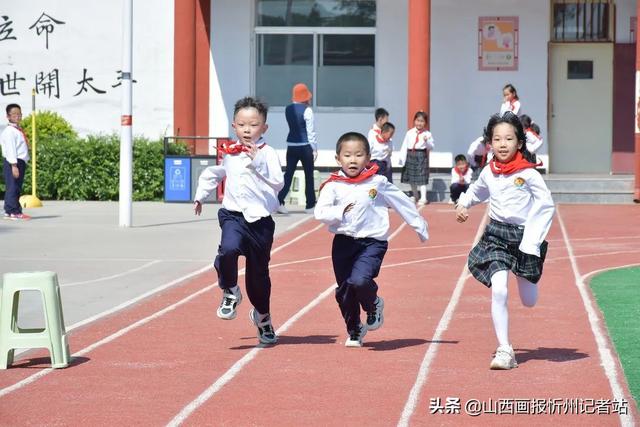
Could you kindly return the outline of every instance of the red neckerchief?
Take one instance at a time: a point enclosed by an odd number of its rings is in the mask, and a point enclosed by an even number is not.
[[[385,140],[382,136],[382,132],[381,129],[373,128],[374,131],[376,135],[376,141],[379,143],[387,144],[389,141]]]
[[[497,160],[495,155],[489,163],[489,164],[493,173],[498,174],[509,175],[524,169],[530,168],[534,168],[538,166],[542,166],[542,162],[535,164],[530,162],[525,159],[519,150],[514,157],[510,161],[506,163],[502,163]]]
[[[13,127],[19,131],[22,135],[28,148],[29,148],[29,141],[23,129],[17,125],[13,123],[9,123],[9,125]]]
[[[415,150],[420,138],[420,135],[428,130],[425,129],[427,128],[422,128],[424,129],[418,130],[416,129],[417,134],[415,139],[414,144],[411,150]]]
[[[338,181],[352,183],[358,183],[363,181],[367,179],[376,174],[379,168],[377,164],[373,163],[373,164],[370,163],[356,177],[351,177],[340,175],[340,171],[338,171],[331,173],[328,179],[319,186],[319,191],[329,182]]]
[[[510,105],[510,111],[512,111],[513,113],[515,106],[514,108],[515,102],[519,101],[517,100],[519,99],[515,98],[509,101]]]
[[[228,141],[222,143],[222,147],[220,151],[225,154],[229,154],[233,155],[249,151],[249,148],[238,141],[232,142]],[[262,149],[267,143],[263,142],[259,145],[257,145],[258,149]]]
[[[540,139],[540,136],[534,131],[530,128],[527,128],[525,131],[525,132],[529,132],[534,135],[537,139]]]
[[[459,168],[455,167],[454,168],[454,169],[459,176],[460,180],[463,180],[469,168],[468,163],[465,168],[462,172],[457,169]]]

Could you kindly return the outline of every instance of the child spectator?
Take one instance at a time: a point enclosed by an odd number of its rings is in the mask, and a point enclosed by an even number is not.
[[[450,204],[454,204],[458,201],[460,194],[464,193],[468,188],[471,182],[473,172],[470,168],[465,155],[459,154],[454,158],[455,164],[451,171],[450,200]]]
[[[28,141],[26,136],[20,125],[22,117],[21,107],[17,104],[9,104],[6,108],[7,118],[9,122],[7,126],[0,135],[0,144],[2,149],[3,163],[3,175],[5,183],[4,212],[4,219],[15,220],[28,220],[32,217],[23,213],[19,201],[26,169],[26,163],[30,160]]]
[[[378,165],[378,169],[377,174],[383,175],[387,178],[389,182],[393,182],[392,175],[392,169],[391,158],[393,150],[393,145],[392,138],[395,132],[395,126],[391,123],[387,121],[381,127],[379,132],[369,132],[368,143],[369,141],[371,152],[371,161]]]
[[[500,109],[500,115],[502,115],[506,112],[509,111],[516,115],[519,115],[521,110],[521,103],[515,87],[511,84],[506,84],[503,89],[503,102]]]
[[[426,113],[422,111],[417,111],[414,116],[414,128],[407,131],[400,150],[399,165],[403,166],[401,178],[401,183],[410,183],[414,199],[418,205],[424,205],[428,203],[427,198],[427,186],[429,179],[429,153],[434,147],[434,141],[432,135],[426,128],[428,118]],[[421,191],[418,193],[418,186]]]

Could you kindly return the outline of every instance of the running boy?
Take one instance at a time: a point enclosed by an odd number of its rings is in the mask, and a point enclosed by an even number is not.
[[[232,126],[238,138],[236,142],[224,146],[223,164],[206,168],[200,176],[195,196],[194,210],[197,216],[202,212],[202,201],[226,178],[225,193],[218,217],[222,232],[221,239],[214,265],[218,274],[218,283],[224,294],[216,315],[222,319],[230,320],[236,318],[236,309],[243,299],[238,283],[238,257],[243,254],[246,258],[246,292],[253,307],[250,311],[250,319],[257,328],[259,342],[273,345],[277,340],[270,317],[270,298],[271,284],[268,267],[275,226],[271,215],[279,206],[277,195],[283,184],[283,175],[276,151],[266,144],[262,136],[266,131],[267,106],[254,98],[246,97],[235,103]]]
[[[451,171],[450,200],[450,204],[456,204],[460,196],[460,195],[466,191],[471,183],[473,171],[469,168],[469,164],[465,155],[459,154],[454,158],[455,164]]]
[[[342,167],[323,184],[315,210],[315,218],[329,225],[329,231],[335,234],[332,247],[332,259],[337,286],[335,296],[346,324],[348,335],[345,345],[349,347],[361,347],[365,334],[382,326],[384,302],[377,294],[378,287],[374,279],[378,274],[388,246],[389,217],[388,207],[393,207],[418,234],[422,243],[428,239],[427,223],[419,213],[411,200],[383,176],[376,174],[377,165],[368,166],[370,159],[370,147],[364,135],[354,132],[347,132],[340,137],[336,146],[336,161]],[[360,306],[367,312],[366,324],[361,323]]]
[[[491,314],[499,346],[490,365],[490,369],[509,369],[517,367],[515,355],[508,336],[507,284],[509,269],[516,275],[521,302],[529,308],[536,304],[538,296],[537,284],[540,280],[547,248],[546,236],[550,228],[555,209],[551,195],[535,164],[530,161],[531,155],[525,148],[526,137],[519,118],[510,111],[501,116],[497,115],[492,116],[486,128],[486,135],[492,146],[494,157],[482,171],[479,177],[459,199],[457,207],[457,220],[462,223],[468,219],[467,208],[489,199],[489,222],[480,241],[469,253],[468,268],[476,279],[492,290]]]

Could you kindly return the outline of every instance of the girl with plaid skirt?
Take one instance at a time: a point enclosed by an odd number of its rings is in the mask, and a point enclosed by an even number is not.
[[[428,116],[424,111],[418,111],[414,116],[414,128],[407,131],[400,150],[399,164],[402,166],[401,183],[410,183],[415,201],[420,205],[427,204],[427,186],[429,179],[429,153],[434,147],[434,141],[432,135],[426,128]],[[420,190],[418,195],[418,185]]]
[[[489,222],[481,239],[469,254],[468,267],[474,277],[492,290],[492,303],[491,308],[493,323],[499,346],[490,365],[490,369],[510,369],[518,366],[508,335],[507,285],[509,269],[516,275],[521,302],[528,307],[532,307],[537,303],[538,291],[537,284],[541,277],[547,246],[545,238],[550,228],[555,209],[551,195],[542,177],[535,167],[540,165],[532,162],[532,154],[527,151],[525,145],[526,137],[519,118],[510,111],[501,116],[497,115],[492,116],[486,128],[486,137],[490,142],[494,156],[487,167],[483,169],[478,178],[460,198],[456,208],[457,222],[465,222],[468,217],[467,208],[489,199]]]

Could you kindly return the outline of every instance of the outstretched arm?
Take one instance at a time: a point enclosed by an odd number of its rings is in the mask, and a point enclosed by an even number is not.
[[[386,203],[398,212],[405,222],[414,229],[420,238],[421,242],[425,242],[429,238],[428,229],[428,225],[426,221],[417,210],[412,200],[408,197],[395,185],[385,180],[385,185],[383,195]]]

